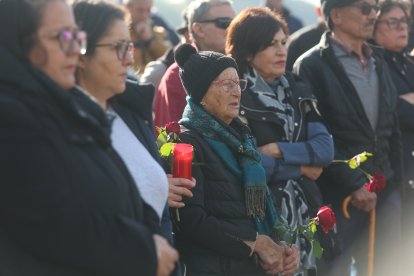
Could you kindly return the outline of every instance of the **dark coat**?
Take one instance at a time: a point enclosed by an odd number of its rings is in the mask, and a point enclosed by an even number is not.
[[[1,171],[0,200],[1,238],[9,242],[0,246],[1,256],[12,254],[9,258],[0,259],[0,275],[156,275],[157,259],[152,234],[160,231],[156,213],[142,199],[126,167],[111,145],[109,135],[109,124],[102,109],[77,90],[71,92],[63,90],[45,75],[31,66],[18,61],[8,52],[0,47],[0,135],[0,165]]]
[[[288,49],[288,54],[286,62],[286,70],[290,72],[293,68],[293,65],[297,58],[310,49],[314,46],[318,44],[323,34],[326,30],[325,22],[321,21],[312,25],[303,27],[294,33],[290,36],[290,41]]]
[[[122,119],[135,136],[157,162],[162,166],[164,165],[162,161],[155,141],[156,141],[153,130],[154,128],[152,114],[152,108],[155,92],[153,85],[147,84],[140,84],[129,79],[126,83],[126,89],[123,94],[119,94],[109,100],[109,103],[114,110]],[[169,213],[168,205],[166,203],[166,207],[162,215],[161,223],[164,236],[173,244],[172,233],[172,225]]]
[[[192,190],[194,197],[184,200],[186,206],[180,209],[180,220],[176,226],[176,239],[181,258],[186,265],[190,276],[203,275],[261,275],[265,274],[259,265],[255,265],[253,257],[249,257],[250,249],[242,240],[256,240],[256,227],[253,219],[247,217],[242,180],[233,174],[223,161],[200,135],[191,130],[180,135],[182,141],[193,145],[195,155],[193,169],[193,176],[198,183]]]
[[[258,98],[256,93],[249,86],[242,94],[241,100],[240,115],[246,118],[254,136],[255,136],[258,148],[266,144],[281,140],[285,136],[284,133],[282,122],[275,113],[265,109],[265,108]],[[293,95],[291,99],[295,114],[299,114],[299,116],[294,116],[294,124],[295,126],[293,136],[295,141],[303,141],[307,136],[307,129],[306,125],[308,121],[318,120],[319,115],[315,114],[316,98],[313,96],[311,87],[303,81],[293,74],[288,72],[284,75],[288,82]]]
[[[383,58],[381,49],[373,48],[379,82],[379,115],[377,127],[373,129],[370,124],[356,90],[346,73],[343,67],[335,55],[329,41],[330,33],[325,33],[319,44],[303,55],[297,60],[294,66],[294,72],[298,74],[311,84],[320,105],[320,109],[330,132],[333,136],[335,148],[335,160],[342,160],[348,159],[364,151],[373,153],[373,156],[360,166],[368,173],[379,171],[384,175],[388,183],[386,190],[394,190],[396,181],[400,180],[401,174],[401,149],[400,134],[396,110],[397,102],[397,94],[387,66]],[[325,169],[318,181],[326,200],[338,206],[347,195],[363,186],[367,181],[365,175],[358,170],[352,170],[345,164],[332,164]],[[380,194],[386,195],[387,191]]]
[[[399,98],[398,103],[398,111],[400,126],[402,134],[403,155],[404,167],[403,187],[411,189],[414,193],[414,169],[414,122],[413,118],[414,114],[414,106],[403,99]],[[414,92],[414,60],[403,53],[397,53],[386,50],[384,57],[390,69],[391,76],[397,89],[398,94],[401,95]]]
[[[292,94],[291,103],[294,110],[294,123],[293,142],[304,142],[307,152],[309,163],[303,159],[299,165],[327,165],[331,162],[333,154],[333,148],[332,141],[325,129],[325,133],[319,133],[318,137],[322,137],[317,144],[317,148],[313,145],[307,143],[309,127],[308,123],[313,122],[318,122],[322,123],[322,118],[318,115],[319,111],[315,108],[317,103],[310,86],[294,74],[286,72],[285,76],[289,84],[289,88]],[[267,109],[259,99],[256,92],[249,88],[243,92],[241,100],[240,115],[245,118],[256,140],[258,147],[271,143],[278,142],[284,142],[282,137],[286,137],[283,124],[277,114]],[[315,183],[307,178],[298,176],[297,180],[305,194],[307,198],[312,215],[317,212],[322,203],[322,197],[318,188]],[[276,202],[280,202],[279,193],[277,189],[280,185],[281,181],[277,179],[277,175],[269,176],[268,182],[271,188],[274,187],[274,193],[276,197]],[[273,173],[277,174],[282,167],[275,161],[275,168]],[[294,163],[299,168],[297,157],[292,157],[296,160],[290,164],[291,167]],[[283,169],[289,169],[287,166]]]
[[[142,143],[156,161],[160,163],[160,157],[157,146],[155,142],[155,137],[153,131],[152,107],[155,91],[153,86],[148,84],[140,84],[129,79],[126,84],[126,90],[121,94],[117,95],[109,100],[109,104],[122,119],[134,134],[138,140]]]

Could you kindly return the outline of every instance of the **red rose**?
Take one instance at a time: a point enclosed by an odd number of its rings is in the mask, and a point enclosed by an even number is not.
[[[333,230],[333,228],[336,222],[336,219],[335,214],[330,207],[326,206],[324,206],[320,208],[317,214],[317,220],[325,233],[328,234],[329,230]]]
[[[369,183],[366,184],[366,188],[371,192],[379,192],[384,189],[386,185],[386,181],[384,176],[379,172],[376,172],[372,178],[371,178]]]
[[[165,126],[167,134],[171,133],[180,134],[180,126],[177,121],[174,121],[167,123]]]

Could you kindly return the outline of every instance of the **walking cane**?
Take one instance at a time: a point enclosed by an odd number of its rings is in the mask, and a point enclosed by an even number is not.
[[[373,276],[374,257],[375,241],[375,225],[376,215],[375,208],[372,208],[370,212],[370,220],[369,235],[368,256],[368,265],[367,276]],[[342,204],[342,211],[346,219],[350,219],[350,215],[348,209],[348,207],[351,201],[351,196],[347,196],[344,200]]]

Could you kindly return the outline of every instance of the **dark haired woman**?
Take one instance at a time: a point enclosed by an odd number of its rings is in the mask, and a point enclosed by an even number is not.
[[[111,137],[113,145],[122,158],[132,175],[144,200],[156,211],[165,236],[172,244],[172,226],[168,207],[179,208],[184,206],[181,198],[193,196],[190,189],[195,186],[195,182],[185,179],[168,177],[159,163],[160,159],[153,132],[152,113],[152,105],[154,94],[154,89],[152,85],[139,85],[135,82],[127,80],[127,73],[129,68],[133,63],[133,45],[131,41],[127,23],[124,19],[124,12],[109,2],[78,1],[73,5],[76,22],[88,32],[87,47],[85,55],[81,57],[76,74],[79,87],[86,94],[91,96],[109,115],[112,121]]]
[[[117,6],[108,2],[76,1],[73,7],[76,21],[88,34],[86,54],[81,57],[76,74],[79,85],[83,92],[91,96],[105,110],[110,114],[112,122],[111,136],[113,145],[124,161],[132,175],[144,200],[155,210],[169,240],[172,241],[172,226],[168,211],[167,198],[169,207],[178,208],[183,206],[181,200],[183,196],[192,196],[190,189],[196,184],[186,179],[168,178],[160,164],[160,158],[153,133],[152,112],[152,105],[154,94],[154,87],[150,85],[140,85],[135,82],[127,80],[127,71],[133,63],[133,47],[128,29],[128,24],[124,19],[124,12]]]
[[[278,15],[265,8],[250,8],[244,10],[234,19],[229,27],[226,45],[226,52],[232,56],[238,62],[240,75],[248,81],[248,86],[241,99],[240,116],[246,120],[257,142],[258,149],[262,155],[262,162],[266,170],[269,185],[276,199],[277,208],[294,231],[298,224],[306,225],[309,218],[314,217],[321,203],[321,195],[314,181],[319,177],[324,166],[330,163],[333,157],[333,145],[332,140],[316,108],[316,100],[313,95],[310,87],[296,76],[285,71],[287,52],[286,42],[288,37],[286,24]],[[299,275],[308,275],[306,270],[316,270],[315,259],[312,254],[311,244],[303,236],[299,235],[295,243],[301,250],[301,267]]]
[[[168,275],[178,257],[176,251],[159,235],[160,229],[156,213],[143,201],[127,168],[111,146],[109,134],[109,123],[103,111],[79,91],[68,92],[75,84],[74,73],[78,62],[80,51],[84,52],[85,33],[78,30],[70,7],[62,0],[1,0],[0,5],[0,132],[0,221],[1,254],[0,275],[157,275]]]

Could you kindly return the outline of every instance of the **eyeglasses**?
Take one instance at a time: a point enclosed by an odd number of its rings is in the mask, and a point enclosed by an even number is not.
[[[371,12],[373,9],[376,12],[378,12],[380,8],[379,7],[379,6],[375,4],[373,5],[368,4],[370,3],[364,2],[360,2],[358,3],[352,4],[351,6],[355,7],[360,9],[362,15],[368,16]]]
[[[74,43],[77,42],[80,47],[80,54],[83,54],[82,55],[86,53],[87,45],[87,37],[86,32],[78,30],[63,30],[59,32],[58,32],[55,38],[58,39],[60,47],[65,54],[69,53],[73,48]]]
[[[247,85],[247,80],[241,79],[237,80],[229,79],[223,79],[225,80],[221,80],[213,81],[212,83],[222,88],[224,92],[229,93],[233,91],[243,91],[246,89]]]
[[[408,26],[409,24],[409,22],[407,18],[405,17],[401,17],[400,19],[394,18],[390,18],[382,20],[379,20],[376,22],[380,23],[384,23],[391,29],[398,29],[402,26],[400,25]]]
[[[215,26],[222,29],[227,29],[230,24],[232,20],[232,18],[228,17],[219,17],[214,19],[210,19],[202,20],[198,21],[198,23],[214,23]]]
[[[132,54],[135,49],[134,45],[132,41],[119,41],[121,42],[96,44],[95,47],[111,47],[115,48],[117,56],[117,57],[120,61],[124,61],[126,57],[127,54]]]

